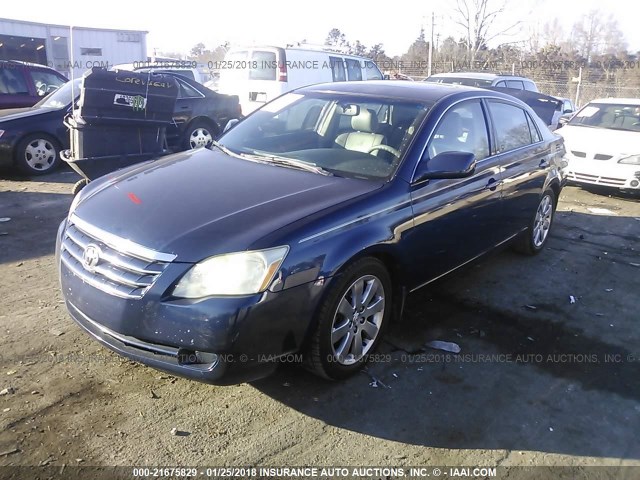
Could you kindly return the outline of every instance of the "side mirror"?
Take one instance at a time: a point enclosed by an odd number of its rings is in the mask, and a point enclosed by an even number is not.
[[[229,130],[238,123],[239,123],[239,119],[232,119],[228,121],[223,130],[223,132],[227,132]]]
[[[440,153],[431,159],[424,158],[418,165],[413,182],[418,182],[429,179],[448,179],[463,178],[471,176],[475,171],[476,162],[474,153],[464,152],[453,152],[449,151]]]
[[[563,114],[566,114],[573,113],[573,110],[570,108],[566,108],[563,110]]]

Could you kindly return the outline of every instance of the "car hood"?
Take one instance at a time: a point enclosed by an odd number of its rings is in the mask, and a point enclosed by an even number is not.
[[[196,262],[215,254],[245,250],[262,237],[321,210],[377,189],[383,183],[321,175],[304,171],[234,158],[216,150],[199,149],[168,156],[146,165],[135,167],[101,179],[88,187],[73,212],[81,219],[111,234],[158,251],[177,255],[176,261]]]
[[[25,108],[20,108],[14,109],[0,110],[0,122],[5,122],[15,120],[22,119],[47,113],[58,110],[57,109],[36,107],[29,107]]]
[[[631,155],[636,154],[640,154],[640,132],[636,132],[598,128],[566,125],[554,132],[563,137],[568,151],[577,151],[589,154],[604,154],[614,156],[625,154]]]

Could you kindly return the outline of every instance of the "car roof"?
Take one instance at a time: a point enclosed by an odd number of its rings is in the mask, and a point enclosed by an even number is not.
[[[615,104],[630,105],[640,105],[640,98],[621,98],[607,97],[609,98],[595,99],[590,101],[589,103]]]
[[[493,80],[497,78],[511,78],[526,79],[528,78],[516,75],[511,75],[495,73],[481,72],[453,72],[449,73],[444,73],[434,74],[430,77],[437,78],[470,78],[488,80]]]
[[[52,68],[46,65],[30,62],[15,60],[0,60],[0,63],[7,63],[29,67],[33,67],[47,69],[53,70]]]
[[[323,92],[377,96],[402,100],[409,100],[434,103],[448,96],[467,93],[476,93],[482,96],[487,97],[504,99],[520,103],[515,97],[502,93],[480,88],[458,85],[422,82],[409,82],[401,80],[372,80],[366,81],[335,82],[314,85],[301,88],[295,91],[300,93],[313,92]]]

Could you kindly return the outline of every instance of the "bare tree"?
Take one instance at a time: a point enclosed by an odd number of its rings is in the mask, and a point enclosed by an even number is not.
[[[580,55],[587,61],[591,61],[594,56],[603,54],[614,55],[626,50],[626,42],[617,22],[612,15],[607,16],[601,11],[597,10],[593,10],[582,16],[579,21],[575,23],[572,34],[573,41]]]
[[[453,22],[460,27],[464,36],[468,60],[474,61],[478,53],[481,49],[486,48],[486,44],[497,37],[511,33],[517,27],[523,22],[521,21],[516,21],[508,25],[500,25],[497,21],[503,17],[510,0],[457,0],[453,6],[452,17]]]

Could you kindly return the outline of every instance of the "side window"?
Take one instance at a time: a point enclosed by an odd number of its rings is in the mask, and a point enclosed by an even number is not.
[[[358,60],[350,59],[346,59],[347,73],[347,79],[350,81],[357,81],[362,80],[362,71],[360,63]]]
[[[201,93],[190,85],[178,79],[176,79],[179,87],[178,98],[200,98],[204,96]]]
[[[35,85],[38,96],[44,96],[54,91],[66,82],[56,75],[50,72],[34,70],[29,72],[32,79]]]
[[[542,141],[542,138],[533,119],[532,119],[530,115],[526,114],[527,119],[529,124],[530,133],[531,133],[532,142],[535,143]]]
[[[13,68],[0,68],[0,94],[28,94],[29,90],[21,70]]]
[[[498,153],[502,153],[511,150],[528,145],[532,143],[532,136],[526,112],[519,107],[509,104],[490,100],[489,107],[496,129]]]
[[[427,150],[431,159],[438,154],[448,151],[474,153],[477,162],[489,156],[489,146],[487,128],[483,111],[480,101],[474,100],[462,103],[449,110],[440,121],[433,135]]]
[[[537,90],[534,83],[530,81],[525,80],[523,83],[524,83],[524,86],[525,90],[532,91],[537,91]]]
[[[522,81],[518,80],[508,80],[507,82],[507,86],[508,88],[524,90],[524,85]]]
[[[366,74],[367,80],[380,80],[382,79],[382,75],[380,71],[376,65],[373,61],[370,60],[365,62]]]
[[[249,80],[276,80],[278,63],[276,60],[276,53],[268,51],[253,51],[251,58],[251,65],[256,67],[249,70]]]
[[[497,87],[506,88],[507,86],[505,82],[506,81],[501,81],[497,82],[495,86]]]
[[[332,77],[334,82],[346,81],[346,78],[344,64],[342,59],[338,57],[329,57],[332,71]]]

